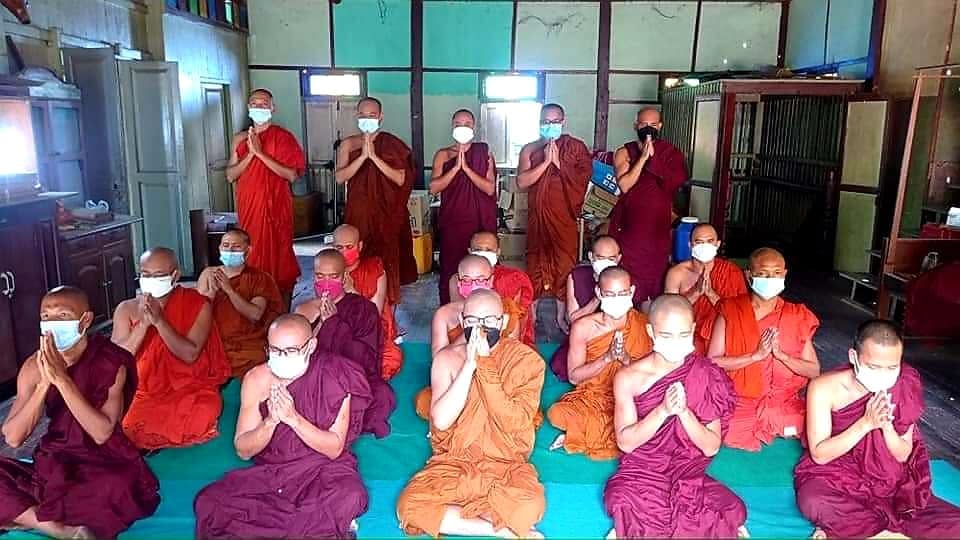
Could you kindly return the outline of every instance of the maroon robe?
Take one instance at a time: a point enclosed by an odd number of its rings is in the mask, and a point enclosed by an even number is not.
[[[350,527],[351,522],[367,510],[368,496],[357,468],[357,460],[349,449],[361,433],[365,410],[371,401],[369,386],[361,369],[345,358],[329,353],[319,353],[312,356],[307,372],[287,386],[299,414],[319,429],[329,429],[335,420],[345,395],[351,394],[350,419],[343,452],[333,460],[307,446],[289,426],[279,423],[268,445],[253,458],[253,466],[232,471],[200,492],[194,502],[196,521],[195,534],[197,538],[304,538],[353,537]],[[260,404],[261,415],[268,415],[266,401]]]
[[[932,495],[929,459],[918,423],[923,412],[923,390],[918,371],[903,363],[900,376],[890,392],[894,406],[894,427],[901,435],[914,424],[913,451],[905,463],[898,463],[889,451],[879,429],[873,430],[856,444],[850,451],[828,463],[817,465],[806,450],[795,470],[795,482],[797,505],[803,515],[832,538],[861,538],[875,535],[884,530],[903,534],[912,538],[960,538],[960,509]],[[872,393],[832,413],[832,436],[842,432],[862,417]]]
[[[101,445],[96,444],[71,413],[58,390],[51,386],[45,398],[46,413],[50,419],[49,427],[35,451],[33,464],[0,457],[0,523],[8,524],[30,507],[37,506],[37,518],[41,521],[57,521],[70,526],[86,525],[98,538],[113,538],[136,521],[153,514],[160,502],[158,482],[134,445],[124,434],[118,421],[110,438]],[[126,383],[124,387],[124,409],[131,403],[137,384],[137,370],[132,356],[102,335],[89,335],[87,348],[79,360],[68,368],[68,373],[90,405],[98,410],[104,405],[119,369],[126,366]]]
[[[746,521],[746,509],[742,500],[729,489],[707,475],[706,470],[711,460],[691,441],[677,416],[668,419],[648,442],[622,457],[618,470],[609,480],[604,491],[604,501],[607,512],[613,517],[617,538],[654,537],[736,538],[739,527]],[[734,409],[735,398],[732,384],[724,371],[706,358],[693,352],[679,367],[656,382],[644,393],[635,397],[638,418],[642,419],[663,402],[668,386],[681,380],[686,391],[688,407],[703,424],[720,419],[721,430],[725,429]]]
[[[596,295],[595,289],[596,285],[593,269],[591,265],[581,265],[574,268],[571,272],[574,288],[574,294],[579,306],[582,307],[589,303]],[[563,343],[555,352],[551,358],[550,364],[552,370],[559,380],[566,382],[569,380],[567,371],[568,367],[567,363],[569,351],[569,335]]]

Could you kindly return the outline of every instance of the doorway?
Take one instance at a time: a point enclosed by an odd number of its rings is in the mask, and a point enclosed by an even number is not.
[[[231,127],[229,108],[229,86],[225,84],[209,82],[202,85],[202,108],[203,128],[206,162],[206,172],[211,210],[219,212],[231,212],[235,210],[234,187],[227,181],[226,170],[230,159]]]

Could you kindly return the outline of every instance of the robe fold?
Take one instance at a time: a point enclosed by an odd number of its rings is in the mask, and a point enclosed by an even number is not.
[[[928,453],[918,424],[924,408],[922,383],[917,370],[902,363],[900,377],[889,392],[895,407],[893,426],[901,436],[913,424],[913,450],[905,463],[898,463],[890,452],[879,429],[870,432],[845,454],[826,464],[815,464],[807,448],[795,469],[795,488],[798,508],[805,517],[826,533],[829,538],[860,538],[873,536],[885,530],[914,538],[960,538],[960,509],[934,496],[931,491],[931,477]],[[862,417],[872,394],[868,394],[837,411],[831,411],[832,426],[831,437],[841,433]]]
[[[693,442],[677,417],[672,415],[648,442],[623,456],[617,471],[607,482],[603,496],[606,509],[613,519],[618,538],[654,537],[736,538],[738,529],[746,520],[746,508],[742,500],[729,489],[705,473],[711,461]],[[642,419],[663,402],[667,389],[675,382],[681,382],[686,390],[687,406],[703,425],[719,419],[723,431],[734,407],[733,387],[723,371],[708,359],[693,353],[677,368],[657,381],[644,393],[634,398],[638,419]]]
[[[596,280],[591,265],[579,265],[572,270],[570,274],[573,279],[574,293],[577,302],[580,307],[587,305],[596,295]],[[568,382],[567,363],[567,359],[569,351],[569,336],[567,336],[562,344],[554,353],[550,361],[551,369],[560,381]]]
[[[535,297],[554,296],[565,302],[566,277],[580,258],[578,251],[579,240],[578,221],[592,172],[592,158],[586,145],[581,140],[563,134],[556,142],[559,153],[560,169],[551,164],[540,179],[529,188],[529,211],[527,237],[527,269],[533,283]],[[530,153],[531,166],[535,167],[544,161],[546,145]]]
[[[683,154],[669,142],[661,139],[654,142],[654,155],[645,165],[635,185],[619,198],[610,216],[609,232],[623,248],[621,265],[630,272],[636,291],[634,299],[638,306],[646,300],[655,298],[664,292],[663,282],[669,263],[671,251],[671,233],[673,201],[679,187],[685,183],[688,177]],[[641,158],[643,148],[636,140],[625,144],[631,165]]]
[[[713,267],[710,273],[710,283],[715,293],[719,296],[721,300],[734,297],[748,293],[743,270],[734,263],[726,259],[716,258],[713,262]],[[712,336],[713,321],[716,319],[717,309],[706,296],[700,296],[693,305],[696,327],[695,344],[697,352],[705,356]]]
[[[544,380],[544,362],[534,350],[513,339],[504,339],[494,349],[489,357],[480,358],[464,408],[455,423],[445,431],[431,426],[431,444],[433,453],[422,470],[414,476],[398,498],[397,511],[401,526],[408,534],[426,533],[437,538],[447,504],[461,506],[463,518],[486,517],[498,529],[506,527],[518,535],[526,535],[542,518],[545,507],[544,489],[533,466],[528,461],[533,449],[535,436],[534,417],[538,409]]]
[[[494,267],[493,278],[493,285],[496,292],[503,298],[509,299],[518,306],[515,315],[519,317],[518,321],[521,325],[521,332],[517,339],[531,347],[535,346],[534,317],[532,312],[534,297],[533,286],[529,276],[524,271],[497,263]]]
[[[247,266],[240,275],[230,278],[230,283],[239,296],[250,302],[255,297],[263,297],[268,302],[259,321],[252,322],[237,311],[227,295],[220,290],[212,300],[213,316],[219,331],[224,350],[231,366],[233,377],[241,378],[250,369],[266,361],[267,332],[271,323],[281,314],[286,311],[279,289],[269,274]]]
[[[403,362],[403,354],[401,348],[395,342],[398,335],[398,326],[394,315],[393,306],[385,300],[381,316],[383,335],[382,371],[383,380],[389,380],[400,370]],[[361,258],[356,268],[349,273],[357,293],[371,301],[377,291],[377,283],[380,277],[385,274],[382,260],[377,257]]]
[[[290,182],[270,170],[261,160],[254,158],[238,179],[236,197],[239,227],[243,229],[250,235],[251,247],[248,264],[265,272],[273,277],[281,292],[290,295],[301,272],[293,248],[293,204]],[[294,169],[298,177],[305,172],[305,156],[296,138],[289,130],[272,125],[259,135],[262,151],[283,166]],[[237,146],[237,155],[242,160],[249,152],[246,139]]]
[[[66,405],[61,394],[51,386],[44,400],[46,414],[50,420],[47,431],[34,451],[32,463],[0,457],[0,523],[8,524],[29,508],[35,506],[39,521],[56,521],[69,526],[86,526],[99,538],[114,538],[136,521],[153,514],[160,501],[158,481],[141,456],[139,451],[123,434],[119,423],[104,444],[97,444],[85,431]],[[132,356],[102,335],[89,335],[87,348],[77,362],[67,368],[67,372],[89,404],[98,411],[103,407],[120,368],[125,366],[124,407],[130,404],[137,385],[137,373]]]
[[[565,433],[564,448],[568,453],[583,453],[594,460],[613,459],[620,455],[615,438],[613,379],[621,364],[617,362],[610,362],[600,373],[588,380],[584,381],[562,396],[548,409],[547,416],[551,424]],[[652,342],[646,331],[647,317],[636,310],[631,310],[623,329],[625,355],[634,359],[641,358],[652,350]],[[610,350],[616,331],[611,331],[591,339],[586,345],[587,363],[601,361]]]
[[[319,429],[328,429],[333,425],[345,395],[351,394],[350,417],[343,452],[333,460],[311,448],[287,425],[279,423],[268,445],[253,458],[253,466],[232,471],[199,492],[194,503],[196,519],[195,532],[197,538],[306,538],[355,537],[350,523],[368,509],[368,495],[358,471],[356,458],[350,449],[362,431],[364,413],[372,398],[365,374],[359,367],[345,358],[325,352],[313,355],[307,372],[287,386],[297,412]],[[268,415],[266,401],[260,404],[261,415]]]
[[[230,367],[215,323],[211,328],[206,343],[195,361],[189,364],[178,358],[170,351],[154,327],[149,329],[135,357],[139,384],[132,403],[123,420],[124,433],[141,449],[150,449],[196,445],[218,436],[217,421],[223,406],[219,388],[230,376]],[[164,317],[179,335],[186,337],[208,299],[196,291],[179,286],[171,292],[164,308]]]

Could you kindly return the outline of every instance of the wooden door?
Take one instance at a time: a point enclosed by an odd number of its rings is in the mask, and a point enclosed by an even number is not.
[[[119,303],[136,295],[136,290],[134,282],[134,257],[130,241],[121,242],[103,246],[102,256],[106,282],[108,309],[111,314]]]
[[[12,366],[16,367],[22,359],[18,358],[18,354],[15,345],[16,339],[16,335],[14,323],[14,313],[12,301],[8,294],[12,294],[10,291],[11,284],[8,276],[4,272],[0,272],[0,371],[7,371],[3,366]]]
[[[231,130],[227,106],[229,99],[227,86],[214,83],[205,83],[202,88],[203,102],[203,126],[207,177],[211,209],[215,211],[230,212],[234,210],[234,195],[233,186],[226,181],[226,170],[230,155]]]
[[[71,271],[64,282],[82,289],[87,295],[91,309],[95,316],[94,323],[98,323],[109,318],[106,294],[105,275],[99,250],[70,255],[69,264]]]
[[[0,259],[0,274],[6,275],[3,280],[5,295],[11,304],[11,319],[13,324],[14,346],[17,362],[23,361],[25,356],[36,349],[39,337],[39,308],[41,300],[46,293],[47,277],[44,255],[46,247],[41,237],[41,230],[38,225],[27,224],[0,229],[0,251],[17,255]],[[10,364],[0,363],[0,384],[17,376],[18,364]]]

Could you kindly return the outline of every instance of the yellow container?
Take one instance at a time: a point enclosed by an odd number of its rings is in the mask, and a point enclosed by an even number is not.
[[[425,274],[431,272],[433,267],[433,250],[432,237],[430,233],[413,237],[413,244],[414,256],[416,260],[417,268],[419,274]]]

